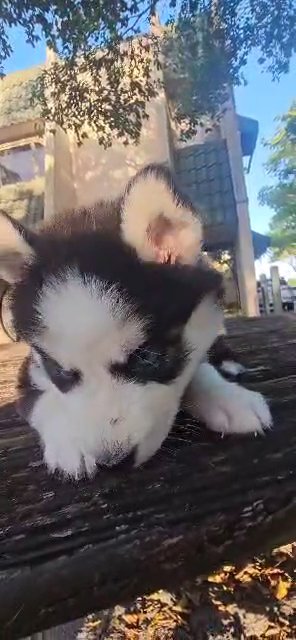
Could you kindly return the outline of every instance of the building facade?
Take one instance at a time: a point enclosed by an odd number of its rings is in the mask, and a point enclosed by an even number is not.
[[[78,146],[73,136],[41,120],[38,108],[31,105],[32,85],[42,67],[35,67],[22,72],[10,74],[0,81],[0,207],[13,216],[31,225],[67,209],[91,205],[99,199],[118,196],[126,183],[141,167],[151,162],[164,163],[172,169],[182,190],[187,193],[203,217],[205,232],[205,249],[210,252],[221,250],[231,250],[235,257],[239,301],[243,312],[247,315],[257,315],[258,308],[253,248],[244,171],[244,157],[252,154],[256,141],[252,127],[253,142],[247,129],[253,121],[247,118],[240,118],[236,113],[234,99],[230,96],[222,121],[208,134],[202,128],[194,138],[185,144],[179,142],[171,122],[165,92],[161,93],[149,103],[149,119],[144,122],[139,145],[125,146],[115,139],[111,148],[105,150],[92,138],[87,139],[82,146]],[[9,339],[2,327],[0,331],[0,344]],[[0,281],[0,296],[6,289],[6,284]]]

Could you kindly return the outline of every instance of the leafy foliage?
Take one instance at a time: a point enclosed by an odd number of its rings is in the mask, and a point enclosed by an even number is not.
[[[0,10],[0,68],[12,52],[10,40],[10,27],[21,26],[27,39],[34,47],[41,37],[58,56],[52,67],[45,70],[35,89],[35,97],[41,101],[43,116],[73,131],[80,141],[91,132],[107,147],[115,136],[124,141],[138,141],[143,120],[147,115],[147,103],[159,91],[159,77],[156,71],[160,63],[164,68],[172,111],[185,137],[192,134],[205,117],[217,118],[229,82],[237,84],[243,81],[242,70],[253,47],[259,52],[258,62],[275,77],[288,70],[291,56],[296,49],[296,13],[295,0],[173,0],[55,0],[2,0]],[[158,10],[164,27],[160,37],[138,35],[150,31],[150,23]]]
[[[296,254],[296,100],[287,113],[280,118],[280,126],[274,137],[271,141],[265,144],[270,150],[271,154],[266,166],[269,173],[278,179],[277,184],[273,187],[264,187],[259,194],[259,201],[263,204],[267,204],[276,212],[272,219],[270,228],[272,240],[273,253],[275,257],[283,257]]]
[[[165,85],[173,118],[178,126],[181,139],[186,139],[194,134],[198,126],[203,125],[211,127],[213,121],[219,117],[221,105],[227,99],[230,67],[228,63],[223,40],[213,36],[211,23],[207,15],[196,15],[182,19],[166,31],[162,47]]]
[[[234,274],[235,268],[235,260],[234,253],[230,251],[221,250],[217,250],[211,254],[212,263],[213,263],[215,267],[223,273],[230,271]]]
[[[127,145],[130,141],[138,142],[141,131],[143,120],[147,118],[147,104],[156,95],[159,84],[153,70],[158,61],[150,41],[131,40],[122,47],[117,46],[102,53],[92,50],[76,60],[54,61],[46,71],[37,80],[34,90],[34,98],[41,102],[42,114],[46,120],[58,123],[62,128],[73,131],[79,143],[93,133],[103,147],[111,146],[114,136]]]

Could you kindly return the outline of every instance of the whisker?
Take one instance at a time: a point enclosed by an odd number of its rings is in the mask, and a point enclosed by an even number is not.
[[[176,449],[167,445],[165,442],[164,444],[160,450],[160,452],[165,452],[163,451],[169,452],[173,454],[176,454]]]
[[[173,444],[176,443],[181,443],[189,445],[191,444],[191,441],[189,439],[177,437],[173,437],[168,440]]]
[[[185,423],[187,424],[181,423],[175,423],[175,425],[174,426],[179,429],[183,429],[185,431],[190,431],[196,433],[203,431],[203,427],[200,426],[200,425],[193,422],[194,423]]]
[[[174,460],[176,457],[177,452],[178,451],[165,449],[166,450],[161,450],[159,453],[159,459],[165,461],[165,462],[168,460]]]

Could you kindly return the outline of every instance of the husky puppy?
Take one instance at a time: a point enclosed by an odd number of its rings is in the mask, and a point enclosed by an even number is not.
[[[59,215],[47,221],[37,230],[28,229],[4,213],[0,214],[0,277],[12,284],[12,313],[16,336],[30,345],[30,353],[21,370],[19,381],[19,411],[39,434],[47,468],[75,478],[95,473],[96,466],[115,466],[131,455],[136,466],[143,464],[157,451],[170,431],[179,408],[183,406],[213,430],[224,433],[260,432],[271,425],[270,411],[262,396],[225,379],[218,370],[223,364],[217,355],[213,366],[206,356],[223,328],[223,316],[219,304],[222,288],[221,275],[204,262],[201,255],[202,227],[198,213],[187,199],[179,193],[169,171],[159,166],[149,165],[138,173],[128,184],[121,198],[113,202],[100,202],[93,207]]]

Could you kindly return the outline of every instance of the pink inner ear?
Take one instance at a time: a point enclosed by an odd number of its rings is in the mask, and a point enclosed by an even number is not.
[[[180,233],[186,225],[182,222],[177,221],[173,223],[167,217],[160,213],[151,224],[147,227],[147,233],[148,239],[154,250],[155,260],[160,263],[168,263],[175,264],[181,256],[182,252],[182,248],[179,244]]]

